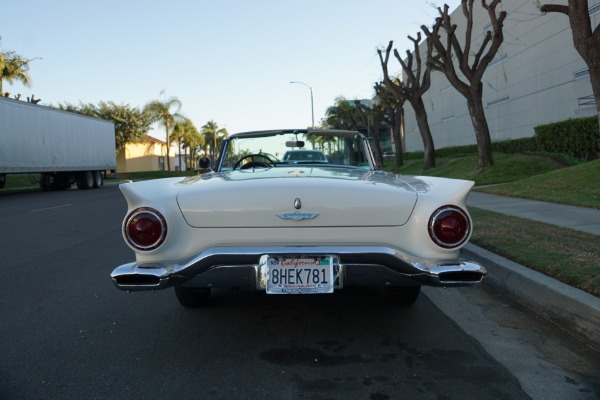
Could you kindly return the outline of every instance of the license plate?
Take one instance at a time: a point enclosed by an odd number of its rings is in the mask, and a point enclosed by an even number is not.
[[[333,269],[334,261],[332,256],[320,256],[318,257],[268,257],[267,262],[267,279],[266,292],[269,294],[310,294],[333,293],[334,287],[334,278]]]

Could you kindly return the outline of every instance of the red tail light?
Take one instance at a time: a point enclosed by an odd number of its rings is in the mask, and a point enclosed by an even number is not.
[[[143,250],[147,251],[155,249],[163,243],[167,234],[167,225],[165,219],[157,210],[150,208],[139,208],[130,213],[126,220],[124,226],[124,232],[126,239],[130,245],[139,250]]]
[[[449,249],[457,247],[461,245],[468,239],[470,232],[470,221],[466,212],[455,206],[448,205],[439,208],[434,212],[430,218],[428,226],[430,237],[438,246]]]

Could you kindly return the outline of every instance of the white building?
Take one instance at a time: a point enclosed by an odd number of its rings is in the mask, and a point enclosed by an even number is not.
[[[495,58],[486,70],[483,79],[484,85],[483,102],[492,142],[533,136],[535,126],[571,118],[597,115],[587,66],[574,47],[568,18],[565,14],[551,13],[542,16],[534,0],[502,0],[496,12],[507,11],[507,16],[504,22],[504,40]],[[423,97],[427,110],[429,123],[436,148],[441,148],[475,143],[475,136],[465,98],[453,88],[442,73],[433,71],[431,87]],[[421,151],[423,147],[412,108],[407,101],[405,105],[405,139],[406,151]],[[475,7],[472,54],[478,50],[486,31],[492,28],[489,17],[476,0]],[[451,15],[452,23],[458,25],[457,36],[463,44],[466,19],[459,6]],[[600,22],[600,0],[589,0],[590,12],[593,28]],[[566,4],[565,0],[550,0],[546,3]],[[424,40],[421,49],[424,53]],[[406,49],[398,49],[401,53]]]

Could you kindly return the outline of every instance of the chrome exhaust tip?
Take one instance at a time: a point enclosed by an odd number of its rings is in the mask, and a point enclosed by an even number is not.
[[[113,278],[114,283],[118,286],[159,286],[161,280],[159,277],[151,275],[131,274],[126,275],[122,275],[114,277]]]
[[[129,263],[121,266],[111,273],[111,277],[116,287],[125,291],[132,291],[155,290],[162,289],[170,286],[170,280],[168,272],[164,268],[150,265],[137,265],[134,263]]]
[[[437,281],[437,285],[446,287],[463,286],[472,286],[480,283],[487,274],[487,272],[485,268],[476,262],[463,260],[441,263],[431,268],[431,271]]]

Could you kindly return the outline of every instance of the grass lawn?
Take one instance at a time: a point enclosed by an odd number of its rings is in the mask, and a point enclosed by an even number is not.
[[[575,287],[600,297],[600,236],[598,236],[535,221],[504,215],[489,211],[470,207],[469,210],[474,222],[474,230],[471,242],[488,250]]]
[[[483,192],[552,202],[600,209],[600,160],[596,160],[566,168],[563,168],[512,182],[478,189]]]
[[[480,174],[477,173],[477,157],[474,155],[451,158],[437,157],[436,162],[436,167],[426,170],[422,170],[423,160],[408,160],[402,168],[396,169],[391,162],[387,162],[384,170],[407,175],[422,175],[472,180],[479,186],[496,184],[516,181],[530,177],[561,169],[564,165],[547,156],[537,155],[508,154],[494,153],[495,165]]]
[[[6,174],[6,182],[4,190],[14,190],[34,188],[39,189],[39,184],[40,174]]]
[[[403,167],[397,170],[390,165],[386,166],[385,170],[408,175],[424,175],[473,180],[476,186],[475,190],[488,193],[600,209],[600,160],[591,161],[573,166],[566,166],[548,156],[538,155],[517,155],[495,154],[495,165],[478,175],[476,171],[477,156],[466,156],[454,158],[438,158],[436,167],[426,170],[422,170],[422,161],[408,160]]]

